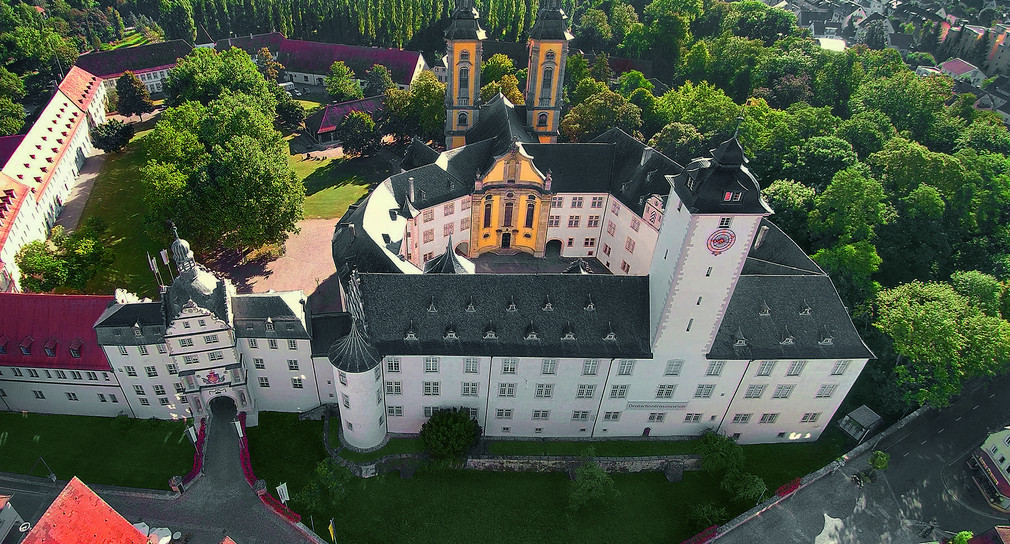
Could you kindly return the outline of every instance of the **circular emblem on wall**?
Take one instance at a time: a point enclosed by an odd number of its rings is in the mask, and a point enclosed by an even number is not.
[[[736,238],[735,234],[732,230],[726,229],[721,229],[712,233],[708,239],[707,244],[707,248],[711,251],[713,255],[718,255],[732,247]]]

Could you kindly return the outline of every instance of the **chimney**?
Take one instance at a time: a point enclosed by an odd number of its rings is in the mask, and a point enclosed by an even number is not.
[[[769,226],[761,226],[757,234],[753,245],[753,249],[759,249],[763,243],[767,235],[769,230]]]
[[[411,202],[415,202],[415,191],[414,178],[409,176],[408,181],[408,197]]]

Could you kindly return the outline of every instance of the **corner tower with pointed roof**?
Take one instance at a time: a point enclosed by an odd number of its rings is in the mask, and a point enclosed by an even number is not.
[[[536,20],[529,33],[529,63],[526,93],[527,124],[535,133],[540,143],[553,143],[557,141],[561,112],[565,64],[568,53],[568,41],[574,38],[568,30],[568,19],[561,6],[561,0],[541,0]]]
[[[479,15],[474,5],[474,0],[456,0],[456,6],[444,35],[447,46],[446,56],[449,74],[446,87],[446,124],[445,128],[446,146],[449,149],[465,145],[465,132],[476,123],[479,112],[480,73],[482,62],[482,48],[481,43],[486,37],[486,33],[479,25]]]

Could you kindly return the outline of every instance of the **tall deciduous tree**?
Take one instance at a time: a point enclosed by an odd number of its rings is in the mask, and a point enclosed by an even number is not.
[[[134,129],[133,125],[126,124],[117,119],[111,119],[98,126],[92,131],[92,139],[95,146],[107,152],[119,152],[129,143],[134,134]]]
[[[379,134],[372,116],[365,112],[353,111],[346,116],[339,126],[338,133],[344,151],[348,153],[364,155],[379,145]]]
[[[857,165],[838,172],[823,193],[815,198],[815,208],[809,215],[809,227],[811,232],[821,237],[823,247],[833,245],[837,241],[843,244],[872,239],[876,228],[881,225],[890,221],[893,216],[893,210],[886,202],[884,190],[880,183],[874,179],[863,165]]]
[[[809,139],[791,150],[791,156],[783,166],[783,173],[788,176],[818,190],[822,190],[829,183],[836,173],[857,164],[858,158],[849,142],[834,136],[817,136]]]
[[[83,290],[90,279],[103,268],[112,263],[113,255],[104,236],[105,226],[100,222],[90,220],[69,235],[61,226],[53,227],[49,240],[32,242],[24,246],[15,257],[21,276],[21,287],[32,292],[48,292],[58,288],[67,288],[77,290]]]
[[[396,88],[388,68],[380,64],[374,64],[370,70],[366,71],[364,82],[364,95],[369,97],[383,95],[389,88]]]
[[[148,91],[146,87],[132,71],[126,71],[116,82],[117,104],[117,109],[120,114],[128,117],[134,115],[138,115],[143,121],[143,114],[153,112],[155,108]]]
[[[513,75],[517,72],[513,62],[508,56],[500,53],[496,53],[482,63],[481,72],[481,82],[486,84],[491,82],[498,81],[505,75]]]
[[[561,121],[561,130],[570,141],[588,141],[611,128],[619,128],[633,135],[641,125],[641,110],[622,96],[612,91],[606,90],[590,97],[570,110]]]
[[[518,81],[514,75],[506,74],[501,77],[498,81],[493,81],[483,86],[480,92],[482,101],[487,102],[500,92],[512,103],[518,105],[524,105],[524,95],[518,86]]]
[[[0,96],[0,136],[4,136],[16,134],[23,127],[25,114],[23,107],[6,96]]]
[[[420,437],[426,449],[434,458],[453,461],[461,459],[466,452],[475,445],[483,431],[477,421],[471,418],[467,409],[463,408],[439,409],[421,426]]]
[[[170,40],[182,39],[194,44],[196,37],[196,28],[193,17],[193,10],[192,6],[188,0],[169,0],[161,7],[161,16],[159,20],[159,24],[165,32],[165,37]]]
[[[816,191],[812,188],[793,180],[781,179],[775,181],[762,191],[762,195],[775,212],[774,221],[780,228],[802,247],[806,248],[809,244],[808,225],[808,217],[814,206]]]
[[[355,73],[342,61],[336,61],[331,65],[329,75],[326,76],[325,81],[326,90],[335,101],[342,102],[362,98],[362,92],[361,88],[355,79]]]
[[[260,109],[272,111],[276,105],[276,99],[270,86],[274,84],[266,80],[248,54],[235,46],[220,53],[210,48],[197,48],[177,63],[166,82],[165,91],[168,96],[166,102],[170,105],[176,106],[188,101],[196,101],[206,105],[222,96],[226,90],[245,95],[248,100],[257,102]]]
[[[269,81],[277,81],[280,73],[285,68],[284,65],[277,61],[270,51],[268,47],[264,46],[256,53],[256,63],[261,74]]]

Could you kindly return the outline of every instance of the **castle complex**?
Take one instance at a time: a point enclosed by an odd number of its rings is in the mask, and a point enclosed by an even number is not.
[[[188,244],[177,236],[171,250],[180,274],[155,303],[128,297],[5,296],[0,303],[26,305],[0,317],[0,407],[9,410],[146,417],[205,417],[213,399],[230,398],[254,425],[259,410],[304,411],[332,402],[339,408],[342,440],[361,450],[380,446],[391,433],[415,433],[438,408],[465,407],[491,437],[611,438],[641,436],[688,437],[711,429],[747,443],[817,440],[872,354],[860,338],[829,277],[768,219],[771,214],[736,136],[683,167],[616,128],[587,143],[556,143],[569,35],[559,0],[543,0],[529,40],[530,66],[524,105],[514,105],[500,95],[483,104],[479,99],[482,31],[472,0],[459,0],[447,30],[446,151],[439,153],[416,141],[409,147],[400,172],[381,182],[339,220],[331,242],[340,287],[340,312],[316,311],[301,292],[237,295],[232,285],[195,262]],[[505,273],[501,263],[573,263],[552,273]],[[27,319],[31,309],[52,306],[52,319]],[[60,325],[70,304],[81,304],[78,320]]]

